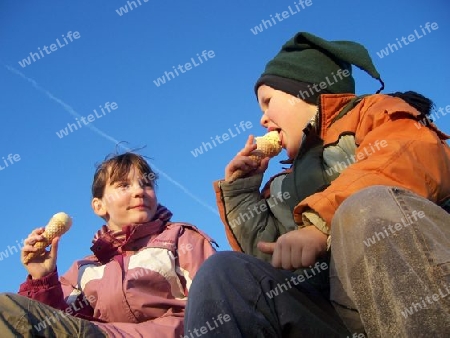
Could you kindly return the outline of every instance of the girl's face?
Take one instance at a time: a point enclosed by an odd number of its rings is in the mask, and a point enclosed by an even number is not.
[[[101,199],[93,198],[92,205],[95,213],[102,218],[106,219],[108,226],[111,230],[120,230],[123,226],[148,222],[154,217],[157,209],[157,200],[152,180],[142,177],[138,170],[132,168],[128,175],[125,179],[117,181],[112,183],[108,181],[105,187],[104,194]]]
[[[263,113],[260,123],[263,127],[269,129],[267,131],[278,130],[282,146],[286,151],[289,158],[294,159],[297,154],[303,138],[303,130],[317,112],[317,106],[308,103],[282,91],[276,90],[266,85],[263,85],[258,88],[258,101]]]

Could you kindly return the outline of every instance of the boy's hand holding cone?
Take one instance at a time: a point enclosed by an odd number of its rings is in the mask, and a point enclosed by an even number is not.
[[[225,171],[225,180],[228,182],[232,182],[239,178],[244,176],[251,172],[258,173],[262,170],[262,172],[266,169],[269,159],[279,154],[282,149],[277,131],[271,131],[261,137],[255,137],[256,144],[253,144],[253,138],[251,135],[244,149],[238,153],[238,154],[228,165]]]

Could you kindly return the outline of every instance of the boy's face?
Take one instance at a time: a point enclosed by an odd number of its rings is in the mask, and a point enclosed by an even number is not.
[[[317,106],[308,103],[282,91],[276,90],[266,85],[263,85],[258,88],[258,101],[263,113],[261,120],[261,125],[269,131],[278,130],[282,146],[286,149],[287,154],[290,159],[294,159],[298,152],[303,136],[303,130],[306,125],[317,112]],[[291,102],[295,102],[293,105]]]
[[[120,230],[124,226],[132,224],[149,222],[154,216],[157,209],[157,200],[152,181],[142,177],[138,170],[132,168],[128,175],[124,180],[120,180],[112,183],[108,181],[105,187],[104,194],[102,199],[94,198],[92,202],[92,206],[96,214],[106,220],[109,228],[113,230]]]

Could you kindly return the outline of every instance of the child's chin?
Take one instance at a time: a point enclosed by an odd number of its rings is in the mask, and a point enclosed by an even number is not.
[[[133,223],[137,224],[141,224],[150,222],[152,218],[153,217],[147,216],[149,217],[136,218],[138,219],[133,220]]]
[[[293,149],[289,147],[288,149],[287,147],[285,148],[286,152],[287,155],[290,160],[294,160],[296,157],[299,151],[300,146]]]

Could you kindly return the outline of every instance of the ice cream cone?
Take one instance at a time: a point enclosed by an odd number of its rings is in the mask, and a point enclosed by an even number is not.
[[[266,157],[273,157],[277,155],[281,152],[282,148],[280,141],[279,136],[277,131],[272,131],[260,137],[255,137],[255,140],[257,147],[250,155],[249,157],[254,160],[259,162],[261,160]],[[232,182],[241,177],[245,175],[245,172],[241,170],[236,170],[231,176],[229,181]]]
[[[24,262],[26,264],[33,258],[40,255],[51,243],[54,238],[62,235],[68,231],[72,224],[72,220],[70,216],[63,212],[59,212],[52,217],[46,227],[42,235],[44,238],[44,240],[36,243],[34,247],[39,249],[35,252],[30,253],[25,257]]]

